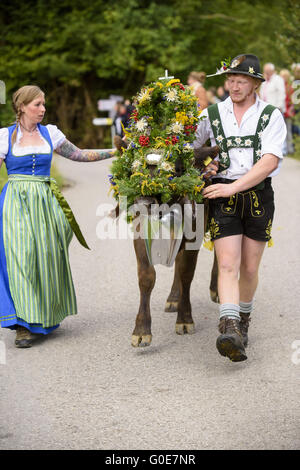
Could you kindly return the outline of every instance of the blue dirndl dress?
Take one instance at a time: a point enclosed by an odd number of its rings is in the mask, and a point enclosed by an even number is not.
[[[47,127],[38,124],[39,131],[43,138],[49,143],[51,151],[46,154],[32,154],[21,156],[14,155],[11,143],[11,137],[16,125],[9,127],[9,147],[5,162],[7,168],[8,180],[0,195],[0,319],[1,327],[13,329],[19,324],[34,333],[47,334],[56,329],[65,316],[77,314],[76,297],[69,262],[68,249],[73,233],[71,226],[61,206],[51,189],[50,172],[53,150],[51,139]]]

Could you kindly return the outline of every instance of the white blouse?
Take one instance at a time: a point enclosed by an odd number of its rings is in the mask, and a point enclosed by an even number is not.
[[[18,128],[16,141],[13,147],[13,153],[17,156],[21,156],[31,154],[46,153],[50,153],[51,149],[49,144],[39,132],[40,137],[44,143],[40,145],[36,146],[20,146],[19,144],[21,139],[23,135],[20,125]],[[54,151],[66,138],[64,134],[58,129],[56,125],[49,124],[45,127],[47,127],[50,137]],[[5,159],[8,152],[9,146],[9,133],[8,128],[2,128],[0,131],[0,158]]]

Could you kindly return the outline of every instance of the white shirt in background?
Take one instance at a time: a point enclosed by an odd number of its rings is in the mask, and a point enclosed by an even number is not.
[[[279,74],[274,73],[269,80],[267,80],[261,84],[259,93],[261,98],[268,103],[273,105],[277,107],[284,113],[286,108],[285,101],[286,96],[285,85],[283,78]]]

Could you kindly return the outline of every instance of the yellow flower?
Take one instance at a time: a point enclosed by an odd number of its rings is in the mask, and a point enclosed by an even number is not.
[[[175,83],[177,83],[181,81],[178,79],[173,79],[169,81],[166,86],[168,87]]]
[[[177,121],[184,125],[189,122],[189,117],[183,112],[177,112],[176,115],[176,121]]]
[[[154,147],[155,148],[157,149],[161,147],[166,147],[166,143],[165,142],[162,138],[163,137],[156,137],[155,139],[156,143]]]
[[[163,84],[161,82],[157,82],[156,81],[155,86],[160,86],[158,87],[163,88]]]
[[[136,176],[140,176],[145,177],[145,175],[144,174],[140,172],[137,172],[133,174],[129,177],[131,178]]]
[[[193,187],[195,193],[201,192],[201,191],[203,188],[205,184],[204,182],[201,186],[199,186],[195,185],[194,188]]]

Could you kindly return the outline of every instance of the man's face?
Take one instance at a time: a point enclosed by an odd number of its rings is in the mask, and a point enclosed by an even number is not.
[[[231,74],[226,81],[228,88],[229,93],[231,98],[234,103],[243,103],[250,95],[254,94],[256,87],[256,83],[254,79],[245,75],[241,74]]]
[[[274,72],[274,68],[271,66],[267,64],[264,67],[263,72],[264,70],[264,76],[266,80],[269,80],[271,76],[272,76]]]

